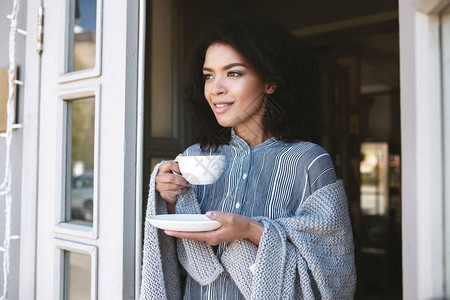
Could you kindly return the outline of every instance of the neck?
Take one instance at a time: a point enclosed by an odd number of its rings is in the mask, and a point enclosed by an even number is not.
[[[253,128],[244,127],[246,128],[234,128],[236,135],[237,135],[241,138],[248,144],[250,148],[253,148],[258,145],[271,138],[273,136],[269,133],[265,134],[263,130],[261,128],[257,128],[261,130],[256,130]]]
[[[251,149],[265,141],[273,136],[270,132],[264,132],[263,125],[263,116],[265,108],[264,102],[262,101],[258,109],[253,112],[247,119],[233,127],[236,134],[244,140],[248,144]]]

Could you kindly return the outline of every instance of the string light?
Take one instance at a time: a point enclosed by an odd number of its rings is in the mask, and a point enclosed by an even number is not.
[[[17,28],[17,19],[19,11],[19,0],[14,0],[13,3],[12,13],[6,16],[10,21],[9,44],[9,66],[8,70],[9,96],[7,104],[7,122],[6,133],[1,135],[6,138],[5,176],[3,181],[0,185],[0,195],[5,197],[5,228],[3,246],[0,246],[0,252],[3,252],[3,272],[4,276],[3,292],[0,299],[7,299],[8,295],[8,291],[10,264],[10,241],[20,239],[18,235],[11,235],[11,211],[13,196],[12,198],[11,185],[12,173],[11,150],[13,139],[13,128],[21,128],[14,123],[15,111],[14,91],[15,85],[23,85],[23,82],[15,79],[16,75],[15,49],[16,47],[15,43],[16,33],[26,36],[26,31]]]

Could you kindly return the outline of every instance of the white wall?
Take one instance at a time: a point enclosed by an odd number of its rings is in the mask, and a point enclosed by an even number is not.
[[[15,130],[12,151],[12,166],[13,170],[12,177],[12,181],[13,199],[11,217],[12,221],[11,232],[12,235],[20,235],[20,214],[21,192],[22,149],[22,129]],[[5,16],[11,13],[13,1],[11,0],[0,1],[0,68],[8,67],[9,61],[9,51],[8,47],[9,31],[9,20]],[[8,299],[18,299],[19,275],[19,252],[20,240],[12,240],[10,246],[10,271],[8,292]],[[19,70],[19,74],[18,79],[23,79],[25,72],[24,61],[25,63],[25,46],[26,38],[18,33],[16,41],[16,60]],[[0,181],[3,181],[5,169],[5,163],[6,147],[4,138],[0,138]],[[4,197],[0,197],[0,244],[3,245],[5,220],[4,207],[5,204]],[[20,7],[18,27],[22,29],[26,29],[26,11],[27,5],[26,1],[20,1]],[[23,97],[24,95],[22,87],[18,87],[18,104],[17,108],[18,114],[17,123],[22,123],[23,117]],[[0,271],[0,291],[2,292],[3,284],[4,280],[3,271]],[[3,256],[0,252],[0,259],[2,265],[3,263]]]
[[[443,192],[444,188],[443,159],[441,73],[439,25],[440,23],[438,10],[448,0],[399,0],[400,44],[401,98],[402,171],[402,193],[403,285],[404,299],[444,299],[445,288],[444,255],[444,223],[445,217]]]

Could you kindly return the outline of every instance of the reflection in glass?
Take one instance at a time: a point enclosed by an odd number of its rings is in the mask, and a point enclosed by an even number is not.
[[[378,143],[362,143],[361,148],[362,160],[360,164],[361,183],[360,192],[360,204],[362,215],[361,242],[361,252],[366,254],[385,257],[388,238],[388,234],[389,206],[389,151],[388,144],[383,142]]]
[[[66,220],[83,224],[92,225],[93,219],[93,190],[94,146],[95,124],[95,102],[94,97],[67,101],[67,178]]]
[[[67,72],[72,72],[87,69],[94,68],[95,64],[96,48],[96,34],[97,26],[96,22],[97,2],[96,0],[70,0],[70,20],[69,33],[68,62],[68,68]]]
[[[360,163],[360,175],[361,181],[360,192],[361,224],[357,231],[359,238],[359,245],[357,253],[357,263],[360,270],[365,270],[359,278],[361,286],[368,290],[388,292],[396,291],[396,286],[401,285],[401,256],[401,193],[401,163],[399,153],[394,152],[395,148],[391,146],[386,142],[361,143],[361,151],[362,159]],[[401,299],[401,290],[398,297],[378,296],[382,298]]]
[[[91,293],[91,256],[88,255],[70,251],[64,251],[64,300],[81,300],[90,299]]]
[[[389,160],[388,147],[387,143],[362,143],[361,148],[363,159],[360,165],[361,181],[361,210],[364,215],[385,215],[388,203],[388,164]]]

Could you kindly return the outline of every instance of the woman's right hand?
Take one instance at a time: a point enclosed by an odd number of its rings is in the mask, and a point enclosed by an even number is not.
[[[155,180],[156,184],[156,189],[160,194],[162,198],[166,201],[169,213],[175,213],[175,206],[177,199],[177,195],[186,191],[191,185],[181,176],[172,173],[172,172],[181,173],[179,168],[178,163],[172,160],[173,161],[168,161],[161,165],[159,169]]]

